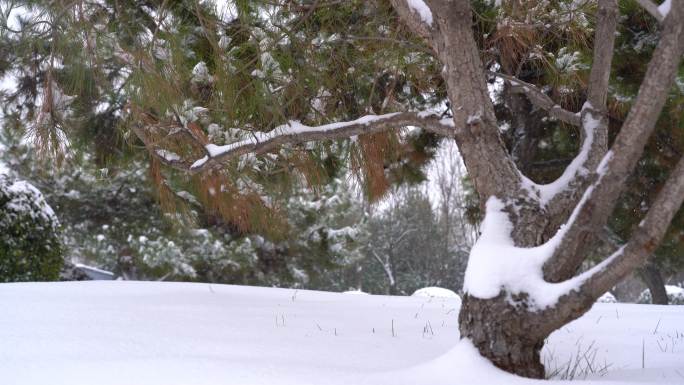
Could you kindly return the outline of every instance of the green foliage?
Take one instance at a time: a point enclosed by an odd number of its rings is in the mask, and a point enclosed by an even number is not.
[[[213,3],[192,1],[79,4],[79,12],[69,12],[60,2],[14,2],[14,6],[30,5],[31,13],[22,17],[18,34],[14,28],[0,28],[0,46],[12,47],[8,67],[18,79],[18,89],[5,99],[5,114],[30,129],[48,155],[62,157],[66,149],[90,153],[100,169],[132,157],[131,145],[141,145],[134,129],[144,128],[152,142],[191,162],[203,156],[201,147],[167,135],[169,127],[191,127],[199,136],[219,145],[252,136],[254,131],[265,132],[294,119],[310,125],[353,119],[363,115],[440,105],[445,97],[439,66],[421,42],[405,30],[386,1],[350,1],[332,5],[303,2],[249,1],[218,7]],[[395,144],[392,151],[380,151],[348,141],[282,149],[274,156],[227,163],[221,170],[192,177],[159,166],[152,181],[166,211],[187,211],[187,204],[173,192],[187,191],[195,196],[209,215],[220,215],[244,231],[274,232],[272,224],[286,222],[282,207],[292,186],[298,184],[302,173],[312,187],[333,177],[353,157],[358,176],[373,186],[365,190],[372,199],[380,198],[391,184],[424,179],[420,169],[430,158],[437,141],[416,135],[406,139],[390,135],[382,140]],[[318,166],[320,159],[330,159],[323,169]],[[397,164],[385,175],[385,164]],[[71,148],[62,148],[66,137]],[[3,11],[12,10],[6,1]],[[52,95],[63,95],[58,102]]]
[[[64,261],[62,257],[62,247],[59,236],[57,219],[39,191],[25,181],[12,181],[4,175],[0,175],[0,282],[37,281],[46,281],[57,280]]]

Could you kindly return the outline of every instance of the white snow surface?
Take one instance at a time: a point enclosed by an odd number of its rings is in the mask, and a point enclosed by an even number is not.
[[[407,0],[408,5],[413,11],[417,12],[423,21],[429,25],[432,25],[433,21],[433,18],[431,10],[423,0]]]
[[[350,385],[410,385],[529,384],[540,383],[501,372],[479,356],[469,341],[458,342],[458,300],[450,298],[396,297],[371,295],[361,296],[311,291],[207,284],[115,281],[83,282],[0,284],[0,375],[2,384],[21,385],[158,385]],[[607,373],[589,375],[583,385],[639,383],[684,384],[684,307],[644,305],[597,304],[589,313],[552,334],[542,353],[549,372],[573,364],[578,351],[589,352],[596,368],[609,365]],[[587,366],[581,359],[580,369]]]
[[[613,294],[609,292],[607,292],[597,299],[597,302],[602,303],[617,303],[617,300]]]
[[[348,290],[341,293],[348,295],[369,295],[369,293],[364,292],[360,290]]]

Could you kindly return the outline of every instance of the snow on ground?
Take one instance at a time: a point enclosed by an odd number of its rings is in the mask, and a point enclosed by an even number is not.
[[[0,284],[0,383],[16,385],[50,384],[95,385],[206,385],[212,384],[266,385],[387,384],[398,385],[529,384],[535,381],[515,377],[495,369],[479,356],[468,343],[458,343],[458,299],[340,294],[299,290],[184,283],[108,282]],[[579,358],[577,373],[590,372],[585,361],[597,372],[607,365],[606,376],[593,375],[586,384],[606,384],[606,380],[620,380],[632,384],[646,381],[662,384],[684,384],[684,307],[642,305],[598,304],[588,314],[553,334],[544,352],[545,360],[559,371]]]

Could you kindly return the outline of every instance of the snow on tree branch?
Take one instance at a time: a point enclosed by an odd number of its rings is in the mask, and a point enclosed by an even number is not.
[[[644,264],[653,253],[663,238],[673,217],[684,202],[684,158],[681,158],[643,220],[632,235],[629,242],[621,248],[622,252],[615,254],[604,262],[604,266],[591,275],[583,285],[593,297],[597,298],[616,284],[635,269]]]
[[[435,35],[434,34],[436,26],[434,22],[432,13],[428,5],[423,0],[391,0],[392,6],[402,19],[412,31],[430,43],[431,43]]]
[[[650,0],[636,0],[637,3],[645,10],[655,18],[658,22],[662,23],[664,19],[664,15],[660,12],[659,6]]]
[[[417,13],[421,17],[422,21],[429,25],[433,25],[433,18],[431,10],[423,0],[407,0],[408,5],[412,11]]]
[[[684,15],[684,3],[680,2],[672,9],[675,17],[668,17],[658,45],[654,53],[634,104],[627,117],[611,149],[611,156],[605,157],[596,170],[603,176],[590,187],[588,201],[580,207],[577,218],[555,254],[545,265],[544,269],[546,278],[552,281],[560,281],[574,275],[586,255],[586,248],[591,245],[595,234],[593,229],[602,228],[608,220],[618,196],[622,192],[626,180],[636,164],[650,136],[654,130],[657,118],[665,103],[668,94],[664,91],[673,83],[684,51],[684,24],[679,21]]]
[[[525,294],[529,296],[527,300],[529,305],[539,310],[554,306],[559,298],[577,287],[576,282],[570,281],[558,284],[545,282],[542,272],[542,265],[553,253],[560,243],[564,234],[563,228],[555,236],[544,244],[534,248],[517,247],[511,237],[512,225],[505,210],[506,206],[502,201],[495,197],[490,197],[486,205],[486,214],[481,226],[482,232],[478,240],[471,250],[464,279],[464,291],[471,295],[481,299],[489,299],[497,297],[503,291],[512,295]]]
[[[589,174],[589,170],[587,164],[594,144],[595,132],[600,129],[601,121],[594,118],[592,114],[584,111],[591,108],[590,104],[586,103],[582,113],[582,118],[583,142],[579,152],[566,168],[561,176],[551,183],[543,185],[537,184],[523,176],[523,188],[538,196],[542,207],[546,207],[553,199],[570,187],[570,186],[578,177]]]
[[[358,135],[371,134],[409,126],[417,126],[431,132],[446,136],[451,136],[454,124],[450,118],[442,119],[437,115],[429,113],[404,112],[402,113],[391,113],[383,115],[368,115],[352,121],[335,123],[314,127],[308,126],[296,121],[291,121],[267,133],[255,132],[251,138],[222,146],[211,144],[205,145],[206,155],[191,164],[188,171],[197,172],[207,169],[225,160],[249,153],[260,154],[277,148],[286,144],[300,144],[305,142],[347,138]]]

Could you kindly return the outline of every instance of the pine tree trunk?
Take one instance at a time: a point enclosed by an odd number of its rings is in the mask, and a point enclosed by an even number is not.
[[[481,355],[490,360],[494,365],[503,370],[525,377],[541,379],[545,377],[545,370],[540,358],[540,352],[543,346],[546,335],[541,335],[533,330],[546,330],[546,327],[535,329],[535,318],[533,314],[509,304],[505,297],[501,295],[493,299],[483,300],[465,294],[459,316],[460,337],[469,339],[479,351]]]
[[[665,289],[665,285],[659,270],[653,263],[649,263],[639,270],[640,276],[649,289],[653,304],[668,305],[668,300],[667,293]]]

